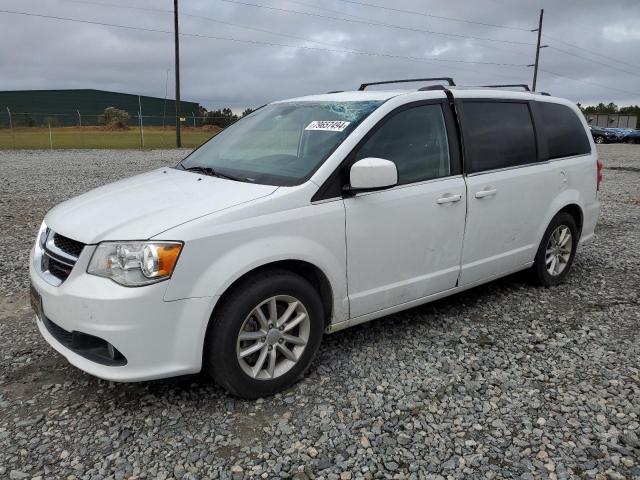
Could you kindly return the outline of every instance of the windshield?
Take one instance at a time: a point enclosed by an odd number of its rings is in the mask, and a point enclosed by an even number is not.
[[[221,132],[188,156],[179,166],[185,169],[202,167],[212,170],[215,174],[257,183],[283,186],[300,184],[309,177],[348,135],[372,112],[381,105],[383,101],[355,101],[351,102],[288,102],[268,105],[254,112]]]

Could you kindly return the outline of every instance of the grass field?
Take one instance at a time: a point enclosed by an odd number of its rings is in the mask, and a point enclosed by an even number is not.
[[[142,148],[146,149],[169,148],[175,148],[176,144],[175,135],[175,130],[170,127],[144,127],[144,147],[142,146],[140,130],[136,128],[130,128],[126,130],[110,130],[103,127],[61,127],[51,128],[51,136],[47,127],[24,127],[26,128],[0,129],[0,149],[131,149]],[[194,148],[215,135],[218,131],[189,127],[182,127],[182,146],[188,148]]]

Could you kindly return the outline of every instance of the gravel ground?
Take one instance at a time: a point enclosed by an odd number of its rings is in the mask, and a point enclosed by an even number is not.
[[[638,333],[640,322],[640,146],[606,145],[599,148],[606,167],[601,218],[595,240],[581,247],[572,273],[563,285],[550,289],[531,287],[522,275],[511,276],[465,293],[326,337],[309,376],[284,394],[255,402],[237,401],[202,376],[133,384],[116,384],[95,379],[72,367],[39,337],[28,306],[26,258],[44,212],[57,202],[108,181],[177,161],[185,152],[149,151],[0,152],[1,248],[6,252],[0,265],[0,478],[264,478],[327,479],[376,478],[640,478],[640,369]]]

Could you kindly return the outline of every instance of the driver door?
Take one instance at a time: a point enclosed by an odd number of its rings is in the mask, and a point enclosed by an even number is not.
[[[384,190],[361,193],[345,199],[348,286],[351,318],[382,310],[429,296],[455,287],[458,280],[466,210],[465,183],[461,174],[458,145],[449,104],[439,100],[414,103],[399,108],[383,119],[363,140],[353,153],[347,165],[365,157],[375,157],[394,161],[398,170],[398,185]]]

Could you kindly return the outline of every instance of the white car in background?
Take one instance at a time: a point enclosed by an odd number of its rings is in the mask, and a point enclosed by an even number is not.
[[[58,205],[46,215],[30,258],[32,298],[41,335],[73,365],[95,376],[114,381],[139,381],[199,372],[204,367],[218,383],[237,396],[253,399],[280,391],[304,376],[325,334],[441,298],[526,268],[544,286],[556,285],[568,274],[579,243],[593,236],[599,208],[600,163],[588,127],[574,103],[541,94],[490,88],[457,88],[449,78],[446,84],[411,91],[370,91],[339,92],[280,101],[264,106],[214,137],[178,164],[106,185]]]

